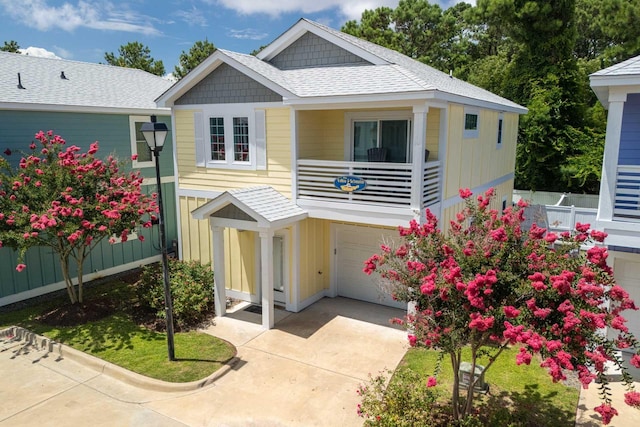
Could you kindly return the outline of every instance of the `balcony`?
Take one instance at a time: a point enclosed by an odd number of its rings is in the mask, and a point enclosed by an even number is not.
[[[441,166],[440,161],[433,161],[425,163],[419,182],[414,182],[411,163],[404,163],[356,162],[340,161],[312,160],[301,159],[297,161],[297,199],[324,202],[335,202],[344,204],[382,206],[386,207],[411,209],[417,207],[421,209],[432,206],[440,202],[441,174]],[[356,176],[362,178],[366,183],[366,187],[362,191],[348,192],[342,191],[334,186],[334,180],[342,176]]]
[[[620,165],[617,168],[617,175],[615,193],[615,197],[613,213],[613,219],[618,221],[635,222],[640,222],[640,166]]]

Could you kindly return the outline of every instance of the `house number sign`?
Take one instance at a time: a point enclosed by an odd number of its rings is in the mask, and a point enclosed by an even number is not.
[[[348,192],[349,193],[362,190],[366,187],[366,182],[363,178],[355,176],[340,176],[334,180],[334,186],[344,192]]]

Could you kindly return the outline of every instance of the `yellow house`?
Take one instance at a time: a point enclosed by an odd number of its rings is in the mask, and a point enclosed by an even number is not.
[[[381,241],[397,236],[396,228],[413,220],[422,221],[428,208],[446,225],[460,207],[459,188],[471,188],[475,193],[494,187],[503,206],[511,199],[519,114],[526,113],[526,108],[397,53],[303,18],[254,57],[219,49],[158,99],[159,106],[172,108],[181,258],[214,263],[216,315],[224,315],[227,296],[262,304],[262,326],[272,328],[274,303],[297,312],[324,297],[342,296],[393,306],[401,306],[379,289],[374,278],[362,274],[363,261],[378,251]]]

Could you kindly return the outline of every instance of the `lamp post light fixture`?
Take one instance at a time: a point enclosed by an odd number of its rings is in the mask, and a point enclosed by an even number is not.
[[[159,154],[163,147],[168,131],[166,124],[157,122],[156,115],[151,115],[151,122],[144,123],[141,127],[141,131],[149,148],[154,153],[157,185],[159,216],[160,243],[161,247],[163,274],[166,321],[168,356],[170,361],[175,361],[174,342],[173,313],[171,292],[169,278],[167,247],[165,235],[165,226],[159,162]]]

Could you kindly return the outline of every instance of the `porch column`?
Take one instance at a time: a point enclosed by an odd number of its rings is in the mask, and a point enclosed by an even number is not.
[[[420,218],[423,205],[423,175],[425,160],[426,133],[427,123],[427,115],[429,107],[425,105],[413,106],[413,124],[412,147],[412,186],[411,207],[417,220]]]
[[[216,316],[221,317],[226,314],[226,302],[224,256],[224,227],[217,226],[211,225],[213,240],[212,246],[213,254],[214,282],[214,294],[215,312]]]
[[[619,151],[624,104],[627,98],[627,93],[614,92],[615,88],[610,88],[608,116],[606,129],[605,150],[602,171],[599,203],[597,220],[608,221],[612,221],[615,203],[615,199],[617,176],[617,171]]]
[[[274,295],[273,291],[274,287],[273,254],[273,242],[274,232],[270,230],[259,232],[261,247],[261,282],[262,290],[261,294],[262,310],[262,327],[265,329],[270,329],[274,327],[275,320],[274,315]]]

